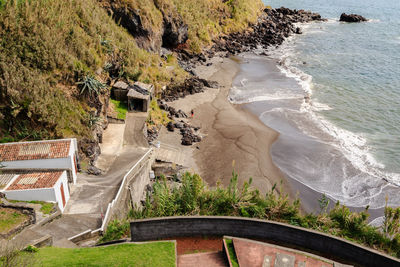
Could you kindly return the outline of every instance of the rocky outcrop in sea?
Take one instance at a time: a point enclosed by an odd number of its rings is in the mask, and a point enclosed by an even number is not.
[[[339,21],[344,22],[353,22],[351,23],[358,22],[364,22],[368,20],[364,17],[360,15],[354,14],[350,14],[342,13],[340,17]]]

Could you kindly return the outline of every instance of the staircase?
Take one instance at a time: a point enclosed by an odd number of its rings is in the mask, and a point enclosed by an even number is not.
[[[219,252],[213,252],[199,253],[191,254],[179,255],[178,258],[178,262],[177,266],[180,267],[196,267],[200,266],[211,267],[225,267],[229,266],[226,262],[222,251],[217,251]]]
[[[170,162],[178,165],[185,166],[185,161],[183,153],[177,148],[171,145],[163,144],[162,142],[161,147],[157,149],[156,156],[156,160],[159,160],[165,162]]]

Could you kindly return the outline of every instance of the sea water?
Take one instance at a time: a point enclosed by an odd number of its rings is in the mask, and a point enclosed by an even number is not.
[[[304,9],[319,13],[329,21],[301,24],[304,34],[290,37],[281,47],[268,49],[269,56],[259,56],[253,53],[241,55],[242,59],[241,70],[235,80],[229,97],[233,103],[247,103],[246,107],[255,112],[266,125],[280,132],[280,136],[273,146],[271,152],[275,164],[290,178],[318,192],[322,193],[349,206],[379,208],[384,207],[387,196],[389,205],[400,206],[400,0],[332,0],[328,1],[314,0],[269,0],[264,3],[275,8],[282,6],[294,9]],[[352,24],[339,22],[339,17],[342,12],[361,14],[370,20],[365,23],[356,23]]]

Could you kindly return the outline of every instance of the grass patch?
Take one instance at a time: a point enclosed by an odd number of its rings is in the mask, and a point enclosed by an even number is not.
[[[227,247],[231,262],[232,266],[233,267],[239,267],[238,261],[234,248],[233,244],[233,240],[229,239],[225,239],[225,240]]]
[[[167,112],[164,111],[158,106],[157,99],[154,98],[150,103],[149,116],[148,114],[147,123],[150,126],[157,126],[166,125],[171,121],[168,117],[168,116]]]
[[[51,214],[54,209],[55,203],[53,203],[42,201],[28,201],[12,200],[8,200],[9,202],[14,203],[19,203],[24,202],[22,203],[40,204],[41,206],[40,211],[45,214]]]
[[[112,104],[114,105],[115,109],[117,112],[117,118],[125,120],[126,118],[126,114],[128,110],[126,103],[116,100],[111,99]]]
[[[0,207],[0,233],[6,233],[8,232],[29,218],[28,215],[24,214],[17,210],[9,208],[6,208]]]
[[[84,248],[75,249],[50,247],[42,248],[35,254],[35,266],[44,266],[48,267],[53,266],[136,266],[175,266],[175,252],[174,243],[170,242],[154,242],[156,243],[138,244],[124,244],[104,247]]]

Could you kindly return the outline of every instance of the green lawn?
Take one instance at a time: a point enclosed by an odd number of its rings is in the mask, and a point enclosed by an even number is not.
[[[133,266],[137,267],[142,266],[175,266],[175,250],[173,242],[153,242],[155,243],[137,244],[123,244],[104,247],[84,248],[75,249],[65,248],[59,248],[51,247],[41,248],[38,252],[34,253],[35,261],[34,259],[35,266],[105,266]]]
[[[12,200],[8,200],[9,202],[14,203],[18,203],[22,202],[36,204],[40,204],[41,206],[40,211],[44,213],[45,214],[51,214],[53,210],[55,203],[53,203],[42,201],[28,201]]]
[[[111,99],[111,101],[114,105],[116,111],[118,112],[117,117],[119,119],[124,119],[126,118],[126,114],[128,109],[126,104],[123,102]]]
[[[14,209],[8,208],[0,208],[0,233],[4,234],[8,232],[26,220],[28,220],[28,215],[26,215]]]

